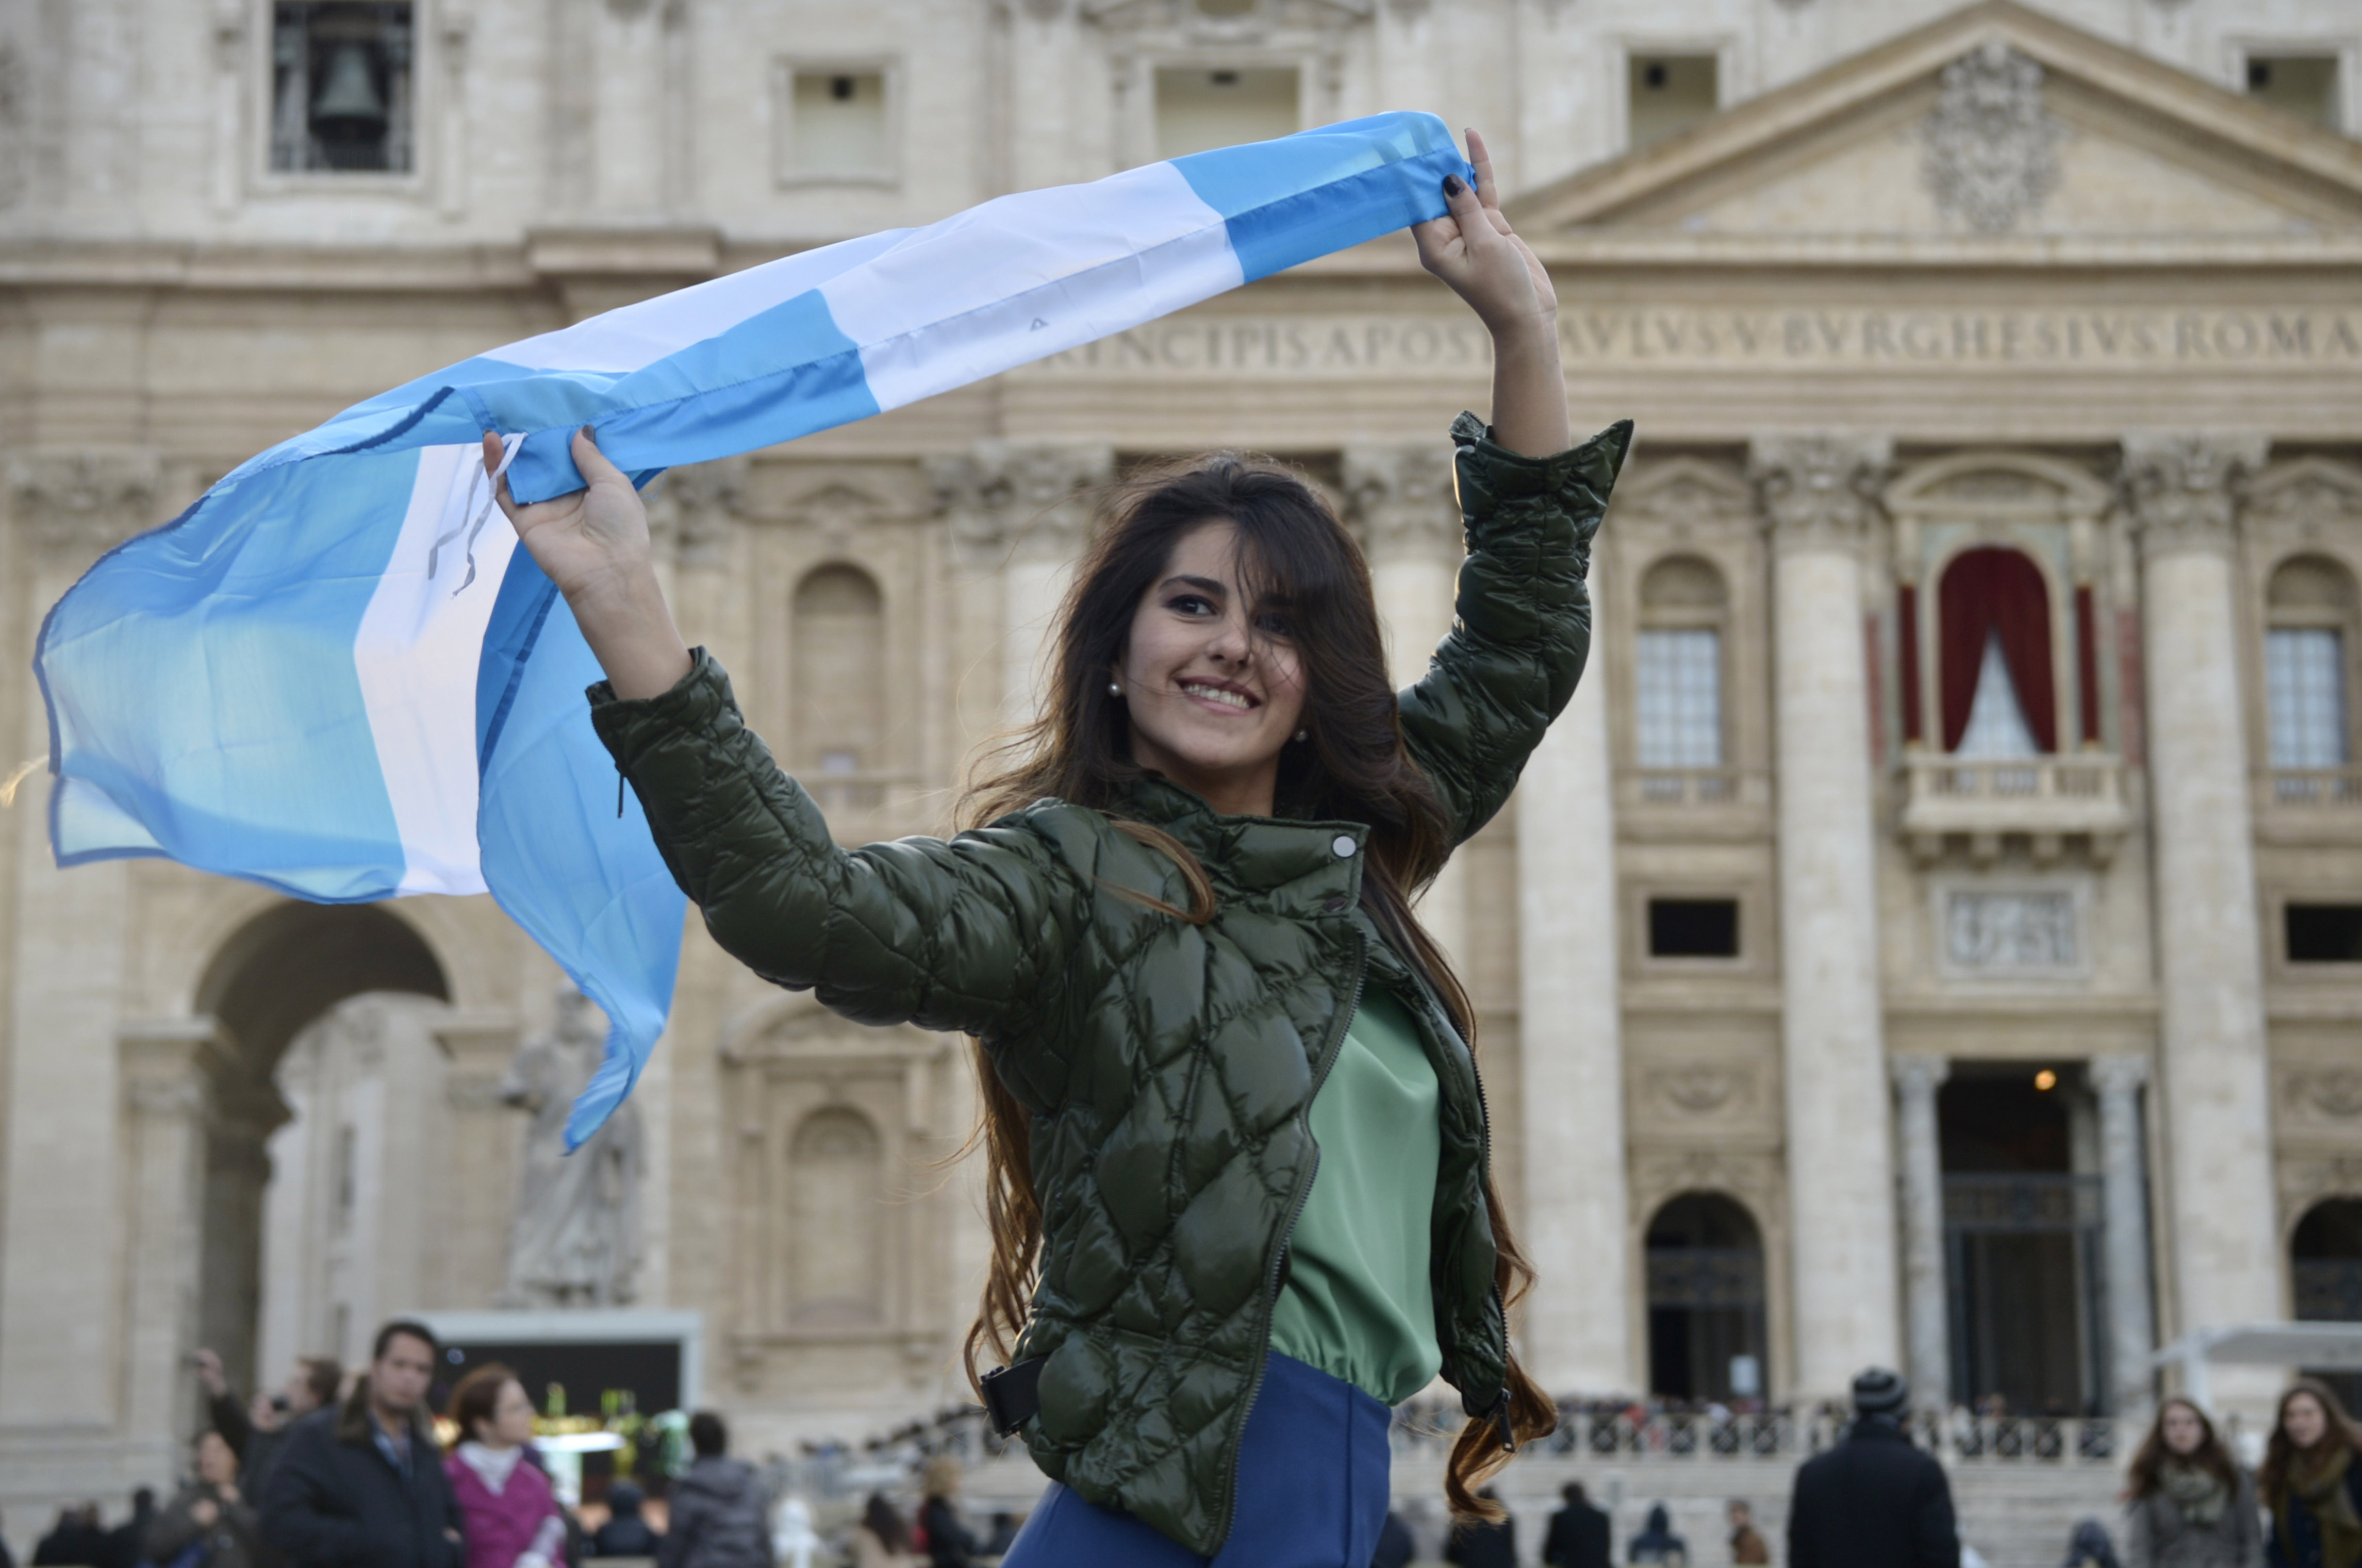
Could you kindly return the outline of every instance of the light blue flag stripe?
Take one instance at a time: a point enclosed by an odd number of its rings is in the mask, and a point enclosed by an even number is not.
[[[1389,114],[1266,143],[1149,165],[1092,184],[1009,195],[922,229],[889,232],[790,257],[489,352],[370,400],[240,466],[174,522],[109,553],[49,615],[35,658],[51,724],[51,834],[60,862],[158,854],[322,902],[488,890],[611,1016],[608,1061],[576,1107],[568,1137],[586,1137],[635,1082],[669,1009],[685,910],[633,798],[616,815],[614,773],[579,695],[599,673],[568,612],[492,503],[477,453],[484,432],[504,435],[513,488],[528,502],[579,488],[567,443],[587,423],[610,458],[635,477],[776,444],[916,400],[1124,329],[1307,259],[1442,214],[1442,178],[1472,175],[1439,120]]]

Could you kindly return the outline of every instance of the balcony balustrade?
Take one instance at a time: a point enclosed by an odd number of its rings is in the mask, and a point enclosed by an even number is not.
[[[2001,759],[1967,759],[1937,754],[1912,754],[1903,764],[1905,790],[1899,828],[1921,861],[1935,861],[1951,838],[1966,838],[1972,856],[1988,861],[1997,855],[2005,839],[2025,839],[2037,861],[2055,860],[2070,839],[2083,841],[2094,861],[2104,863],[2131,827],[2120,757],[2091,752],[2067,755]]]

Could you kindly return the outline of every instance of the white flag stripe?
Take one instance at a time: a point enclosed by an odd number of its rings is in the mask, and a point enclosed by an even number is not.
[[[399,893],[483,893],[477,835],[479,795],[476,693],[480,650],[496,598],[517,542],[513,530],[491,496],[477,447],[422,447],[410,503],[390,563],[372,597],[355,637],[354,659],[369,721],[405,856]]]
[[[842,276],[820,290],[839,329],[860,346],[866,380],[880,409],[892,409],[1074,346],[1237,287],[1244,279],[1224,223],[1170,164],[1160,162],[1091,186],[1090,232],[1077,233],[1073,191],[1051,191],[1004,199],[922,232],[870,265]],[[914,297],[930,302],[922,324],[912,325]],[[1038,237],[1055,219],[1054,246]]]

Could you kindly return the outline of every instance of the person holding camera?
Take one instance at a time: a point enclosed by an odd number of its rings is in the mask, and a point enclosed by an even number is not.
[[[282,1390],[266,1395],[258,1388],[250,1402],[242,1404],[229,1386],[219,1354],[208,1347],[193,1354],[198,1378],[207,1395],[210,1426],[226,1441],[250,1494],[258,1495],[283,1441],[287,1428],[302,1418],[336,1402],[343,1378],[339,1364],[331,1357],[299,1357]]]

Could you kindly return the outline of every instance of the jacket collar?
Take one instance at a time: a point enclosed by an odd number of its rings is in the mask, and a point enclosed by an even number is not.
[[[1267,895],[1274,911],[1286,914],[1345,914],[1358,903],[1360,879],[1369,830],[1364,824],[1216,813],[1198,795],[1158,774],[1148,774],[1128,785],[1123,797],[1131,814],[1169,833],[1199,860],[1220,891],[1234,895]]]

